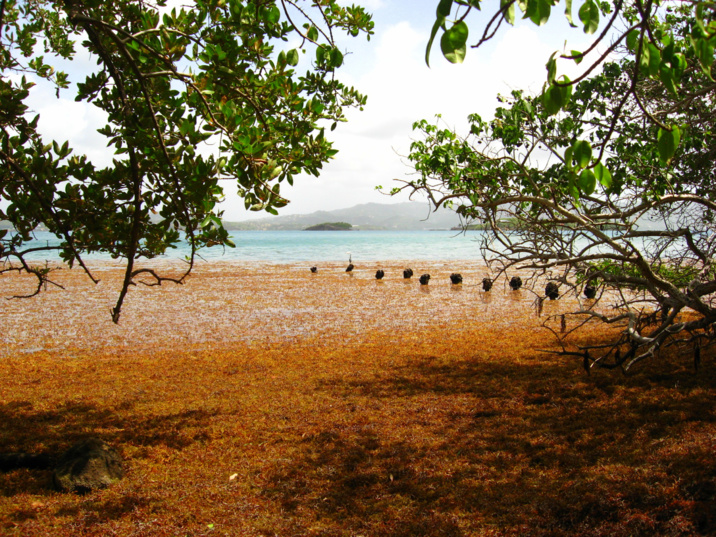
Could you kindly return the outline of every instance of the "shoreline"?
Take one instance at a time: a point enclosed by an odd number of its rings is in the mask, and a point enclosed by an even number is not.
[[[356,341],[381,333],[398,341],[405,334],[447,329],[458,330],[483,324],[504,330],[520,322],[536,329],[544,319],[537,318],[533,304],[536,295],[528,290],[511,292],[500,281],[490,293],[482,292],[481,279],[489,273],[484,265],[464,269],[465,265],[450,260],[417,264],[404,262],[360,263],[352,273],[345,273],[345,263],[320,263],[316,274],[311,273],[308,265],[247,262],[209,262],[195,267],[183,285],[168,283],[158,286],[133,285],[128,294],[119,324],[112,324],[109,313],[115,302],[123,273],[121,266],[112,262],[90,263],[89,267],[99,273],[101,283],[94,285],[79,267],[52,272],[52,278],[66,289],[49,286],[34,298],[8,300],[0,313],[2,356],[37,352],[66,353],[111,351],[115,349],[172,349],[228,347],[259,342],[296,343],[317,338]],[[28,277],[7,274],[0,278],[0,297],[26,292],[36,284]],[[544,315],[575,307],[576,301],[566,298],[547,305]],[[451,285],[448,275],[460,271],[465,281],[460,285]],[[171,272],[182,268],[175,262],[151,265]],[[402,279],[402,269],[411,265],[416,274],[409,280]],[[417,281],[421,273],[431,273],[430,285],[423,286]],[[374,279],[378,267],[386,271],[384,280]]]

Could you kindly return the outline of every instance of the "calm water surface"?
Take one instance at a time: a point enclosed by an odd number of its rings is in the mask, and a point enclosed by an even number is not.
[[[445,230],[441,231],[236,231],[230,232],[237,248],[210,247],[198,252],[205,260],[245,261],[256,261],[279,263],[338,261],[347,260],[350,254],[355,261],[404,260],[448,260],[455,259],[476,260],[481,259],[478,240],[482,233],[478,231],[471,231],[466,234],[456,231]],[[61,241],[48,232],[37,232],[35,243],[27,246],[58,245]],[[165,258],[182,258],[190,252],[185,243],[169,251]],[[39,252],[28,258],[37,260],[56,259],[51,252]],[[92,258],[101,259],[109,257],[95,254]]]

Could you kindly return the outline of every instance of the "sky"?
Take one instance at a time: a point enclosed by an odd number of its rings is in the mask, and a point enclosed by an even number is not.
[[[293,187],[282,186],[282,192],[292,203],[278,211],[280,215],[301,214],[349,207],[367,202],[390,203],[408,201],[407,194],[391,197],[377,191],[375,187],[380,184],[388,191],[411,172],[405,157],[414,138],[411,124],[420,119],[432,121],[441,113],[443,125],[465,132],[467,114],[476,113],[489,119],[497,105],[497,93],[508,94],[514,88],[538,93],[546,77],[545,64],[552,52],[563,49],[568,38],[568,49],[579,48],[587,41],[580,28],[569,29],[560,7],[555,8],[551,21],[543,28],[521,20],[513,27],[505,26],[493,40],[476,50],[469,49],[465,62],[459,65],[450,64],[442,57],[437,39],[432,51],[430,68],[425,64],[425,49],[435,17],[436,0],[355,0],[373,14],[375,33],[369,42],[363,37],[342,39],[339,46],[348,53],[337,78],[368,96],[367,104],[363,111],[352,109],[347,111],[348,122],[340,124],[330,135],[339,154],[322,169],[321,177],[298,176]],[[93,107],[74,102],[71,92],[62,93],[59,100],[51,89],[38,88],[33,95],[32,108],[40,114],[40,129],[45,135],[61,142],[67,139],[77,152],[86,154],[96,162],[111,162],[111,155],[106,148],[106,140],[95,132],[102,119]],[[266,213],[246,211],[232,184],[224,183],[226,201],[221,204],[225,220],[236,221],[270,216]],[[471,32],[468,44],[474,44],[495,2],[484,2],[487,11],[467,19]]]

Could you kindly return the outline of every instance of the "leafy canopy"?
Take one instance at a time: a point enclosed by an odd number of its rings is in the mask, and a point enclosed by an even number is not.
[[[470,131],[464,136],[425,119],[414,124],[421,137],[412,144],[409,158],[417,175],[398,189],[425,193],[436,207],[454,203],[465,219],[486,222],[491,231],[483,237],[483,255],[499,275],[521,267],[536,270],[532,285],[546,280],[562,285],[561,294],[571,291],[579,298],[582,283],[599,292],[602,303],[583,302],[575,317],[623,324],[624,330],[607,346],[570,349],[563,334],[544,321],[562,343],[563,354],[580,356],[587,371],[594,366],[630,368],[670,344],[692,344],[697,367],[701,345],[713,343],[716,240],[714,190],[716,177],[713,109],[716,89],[712,74],[716,41],[716,5],[712,2],[596,2],[588,0],[577,9],[581,31],[597,36],[589,50],[554,54],[547,60],[547,78],[541,95],[527,96],[521,90],[497,99],[502,103],[491,121],[470,115]],[[467,33],[462,28],[469,14],[482,7],[480,2],[440,1],[436,22],[428,42],[428,52],[439,30],[454,36],[441,42],[443,54],[450,61],[465,54]],[[546,0],[500,1],[475,48],[494,36],[502,23],[514,24],[517,10],[538,26],[548,20],[555,3]],[[597,46],[603,51],[574,81],[557,75],[557,59],[579,63]],[[567,1],[564,14],[572,25],[578,26],[572,15],[572,3]],[[539,312],[545,296],[538,291]]]
[[[281,193],[281,186],[303,173],[315,175],[336,152],[325,134],[343,120],[345,107],[362,107],[366,98],[337,80],[334,73],[343,65],[345,53],[337,46],[337,34],[372,34],[373,22],[361,7],[345,7],[333,0],[199,0],[173,8],[166,2],[51,0],[1,0],[0,11],[0,197],[8,207],[0,210],[0,219],[9,221],[15,232],[0,231],[0,257],[13,262],[7,270],[25,270],[38,277],[37,293],[48,275],[24,260],[32,231],[40,224],[63,240],[59,254],[69,264],[79,263],[93,280],[82,255],[99,251],[127,261],[124,285],[112,314],[116,323],[128,288],[139,274],[148,274],[156,285],[167,279],[151,270],[134,268],[136,259],[159,256],[185,236],[193,249],[185,276],[190,272],[198,248],[213,245],[232,246],[216,206],[224,197],[220,181],[233,180],[248,209],[272,212],[288,203]],[[41,81],[55,85],[58,96],[73,93],[76,100],[97,106],[107,119],[100,131],[115,156],[111,166],[101,167],[62,141],[46,140],[38,130],[39,117],[30,111],[26,102],[34,85]],[[59,68],[57,60],[75,60],[80,49],[89,54],[96,68],[74,80]]]

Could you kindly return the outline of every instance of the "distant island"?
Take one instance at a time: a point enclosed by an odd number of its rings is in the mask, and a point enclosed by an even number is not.
[[[310,226],[303,229],[306,231],[346,231],[353,230],[353,225],[349,223],[343,222],[327,222]]]

